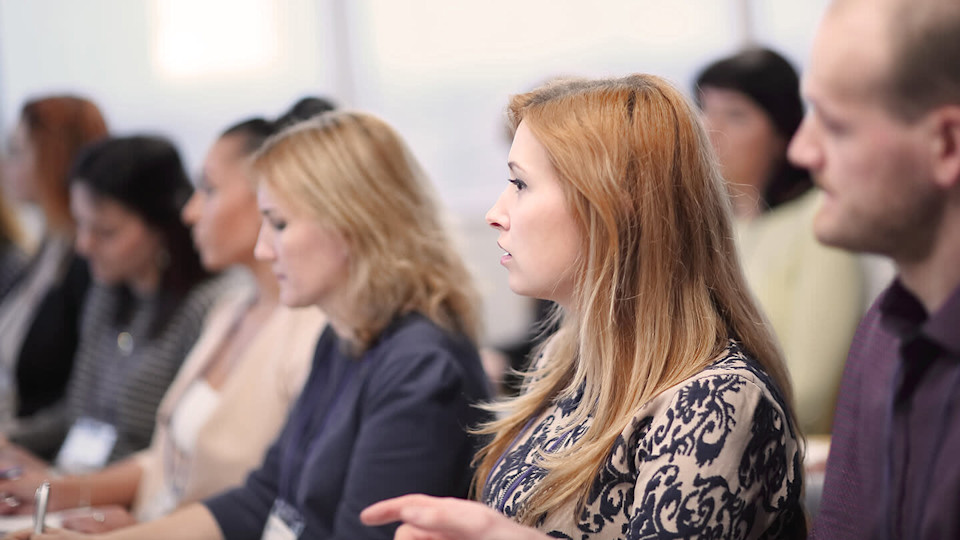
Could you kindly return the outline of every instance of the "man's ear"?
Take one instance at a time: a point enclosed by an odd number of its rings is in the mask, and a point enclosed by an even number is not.
[[[935,144],[933,146],[933,173],[937,184],[944,189],[951,189],[960,186],[960,104],[944,106],[938,109],[933,113]]]

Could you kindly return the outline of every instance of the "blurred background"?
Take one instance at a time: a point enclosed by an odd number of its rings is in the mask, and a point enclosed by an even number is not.
[[[558,75],[605,76],[645,71],[667,77],[689,94],[692,79],[702,65],[752,43],[778,49],[802,72],[813,33],[828,0],[617,0],[487,0],[480,2],[433,0],[0,0],[0,127],[6,140],[23,101],[34,95],[67,92],[91,97],[103,110],[113,133],[160,132],[176,142],[194,173],[213,138],[229,124],[252,115],[276,116],[298,97],[309,94],[329,96],[342,107],[370,110],[392,123],[406,137],[450,209],[466,255],[486,295],[487,342],[500,343],[524,334],[532,311],[508,290],[495,235],[482,217],[505,185],[508,142],[503,120],[507,97]]]

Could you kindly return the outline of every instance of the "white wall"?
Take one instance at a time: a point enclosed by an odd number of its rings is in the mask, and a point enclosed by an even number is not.
[[[56,92],[80,93],[94,99],[104,111],[112,131],[122,133],[145,131],[166,134],[178,144],[192,170],[198,166],[212,137],[229,124],[254,114],[276,115],[303,93],[327,93],[324,57],[323,22],[315,0],[81,0],[1,0],[0,5],[0,114],[7,132],[23,101],[31,96]]]
[[[700,66],[739,47],[749,37],[778,49],[802,67],[815,24],[828,0],[600,0],[487,0],[480,2],[444,0],[0,0],[0,125],[6,133],[25,97],[55,91],[83,92],[100,102],[116,132],[147,130],[168,134],[179,144],[191,169],[195,171],[210,140],[228,124],[252,114],[275,115],[304,93],[329,94],[346,106],[374,111],[398,127],[431,174],[460,227],[465,253],[487,295],[486,316],[491,341],[502,341],[524,333],[528,316],[526,301],[509,293],[492,231],[483,223],[483,214],[505,184],[507,143],[502,120],[507,97],[558,74],[600,76],[642,71],[666,76],[686,91]]]

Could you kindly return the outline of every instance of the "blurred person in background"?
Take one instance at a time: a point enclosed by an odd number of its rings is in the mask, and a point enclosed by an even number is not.
[[[254,160],[254,174],[259,179],[258,202],[264,219],[256,249],[257,257],[270,265],[279,281],[279,301],[291,307],[319,306],[330,321],[317,343],[311,373],[286,424],[259,469],[251,473],[244,486],[181,509],[163,518],[91,537],[115,540],[219,539],[249,540],[281,538],[358,540],[392,538],[396,527],[369,528],[360,523],[359,512],[373,502],[407,493],[424,492],[442,496],[466,496],[472,476],[470,464],[478,444],[466,430],[488,417],[472,405],[490,395],[476,347],[479,331],[478,297],[465,264],[451,241],[432,187],[401,137],[383,121],[363,112],[331,112],[297,125],[268,140]],[[52,530],[42,538],[87,538],[73,531]],[[28,530],[10,537],[29,538]]]
[[[960,335],[960,2],[952,0],[844,0],[831,2],[815,36],[803,90],[812,107],[788,149],[792,161],[810,169],[825,195],[815,214],[814,231],[820,241],[839,248],[880,255],[895,262],[897,276],[863,317],[846,362],[839,394],[820,511],[813,533],[819,539],[922,539],[960,538]]]
[[[87,99],[71,96],[51,96],[31,100],[23,105],[16,127],[10,136],[3,177],[5,192],[13,203],[32,205],[39,209],[43,218],[39,248],[0,301],[0,367],[13,375],[17,418],[14,424],[2,430],[6,437],[31,449],[47,460],[52,458],[56,448],[42,446],[34,437],[45,432],[60,414],[67,382],[70,375],[78,342],[80,312],[90,281],[86,263],[74,251],[75,223],[70,211],[68,171],[79,150],[85,145],[107,136],[107,126],[98,107]]]
[[[797,416],[805,435],[829,434],[844,361],[864,305],[864,279],[861,261],[853,254],[818,243],[811,226],[820,196],[807,171],[788,163],[786,146],[802,121],[803,110],[797,73],[787,60],[770,49],[751,48],[709,64],[697,77],[695,91],[706,128],[717,153],[735,212],[738,246],[747,281],[763,308],[783,349],[795,393]]]
[[[92,511],[67,514],[64,526],[86,532],[102,532],[165,515],[183,504],[199,500],[241,484],[247,473],[262,461],[267,448],[282,427],[308,373],[313,350],[325,320],[320,311],[312,308],[292,310],[278,303],[278,284],[268,264],[254,260],[254,248],[261,223],[250,159],[266,138],[288,125],[332,108],[328,101],[306,97],[275,122],[256,117],[229,127],[215,142],[207,154],[199,184],[182,210],[182,218],[192,229],[193,238],[205,269],[215,272],[238,267],[247,278],[222,297],[210,311],[200,335],[159,406],[151,447],[97,472],[51,478],[43,472],[28,472],[14,482],[0,482],[0,491],[22,498],[28,497],[42,480],[51,482],[50,510],[61,510],[85,503],[96,507]],[[18,509],[29,512],[29,504]]]
[[[17,216],[7,202],[6,196],[0,191],[0,301],[16,282],[24,268],[27,261],[23,246],[23,236]],[[15,382],[13,370],[8,365],[0,366],[0,436],[12,428],[17,411],[17,403]],[[2,165],[0,166],[0,177],[3,173]]]
[[[159,402],[200,332],[206,312],[228,282],[211,276],[202,266],[192,243],[189,230],[179,219],[180,210],[192,191],[176,148],[163,138],[138,136],[105,139],[83,149],[71,171],[71,210],[77,224],[76,249],[87,261],[96,285],[91,287],[84,302],[77,354],[60,417],[43,434],[44,448],[56,448],[56,466],[63,472],[92,471],[148,446]],[[13,482],[27,484],[33,475],[25,473]]]

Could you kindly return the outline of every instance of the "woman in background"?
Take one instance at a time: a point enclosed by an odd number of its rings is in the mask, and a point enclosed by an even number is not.
[[[247,473],[262,461],[267,448],[282,427],[306,377],[314,347],[325,320],[320,311],[312,308],[293,310],[278,304],[278,284],[268,264],[254,260],[254,248],[261,223],[249,159],[267,137],[285,125],[329,108],[329,103],[311,98],[309,108],[304,100],[275,122],[256,117],[228,128],[208,151],[197,188],[182,210],[183,221],[191,226],[193,239],[205,268],[213,272],[237,267],[246,278],[220,299],[205,320],[201,334],[160,404],[151,447],[97,472],[52,478],[29,473],[15,482],[0,485],[0,490],[21,497],[28,496],[43,479],[51,483],[50,511],[89,504],[97,508],[67,515],[63,526],[86,532],[103,532],[165,515],[183,504],[194,502],[241,484]]]
[[[836,394],[847,352],[864,307],[865,282],[861,262],[854,254],[821,245],[814,237],[812,223],[819,196],[807,172],[787,162],[786,147],[804,116],[797,74],[787,60],[769,49],[750,49],[708,65],[697,78],[697,98],[730,192],[736,218],[738,245],[747,280],[770,321],[784,351],[795,392],[799,424],[806,434],[827,434],[830,430]]]
[[[84,149],[71,171],[71,209],[77,225],[76,250],[87,259],[95,283],[84,301],[77,355],[67,390],[67,406],[44,434],[50,445],[59,448],[56,464],[61,471],[74,472],[97,469],[149,445],[157,406],[200,331],[205,314],[226,284],[224,280],[212,278],[202,267],[191,242],[189,230],[179,220],[180,209],[192,191],[175,148],[167,140],[151,137],[108,138]],[[34,477],[24,473],[16,481],[21,487]]]
[[[330,320],[316,347],[312,370],[290,418],[259,469],[250,474],[244,486],[147,523],[92,537],[119,540],[299,538],[303,540],[334,539],[389,539],[395,527],[368,528],[359,522],[359,511],[375,501],[407,493],[423,492],[444,496],[463,496],[468,492],[475,442],[464,430],[487,417],[471,405],[489,395],[477,352],[478,316],[477,296],[465,265],[449,239],[430,185],[399,135],[383,121],[361,112],[332,112],[300,124],[269,140],[257,155],[253,167],[260,182],[258,197],[263,220],[256,255],[271,266],[280,283],[280,301],[289,306],[319,306]],[[39,538],[83,538],[78,533],[54,531]],[[10,537],[29,538],[27,531]]]
[[[805,538],[802,492],[800,437],[790,407],[790,384],[776,343],[746,287],[733,243],[727,194],[697,113],[677,89],[655,76],[636,75],[618,79],[560,81],[514,97],[507,110],[516,134],[508,157],[509,184],[486,217],[498,233],[511,289],[518,294],[555,301],[563,311],[560,329],[545,342],[519,396],[495,408],[504,415],[482,430],[495,438],[481,451],[475,481],[477,502],[414,495],[378,504],[364,511],[363,521],[372,525],[404,520],[396,538],[463,539],[539,538],[618,539],[667,538]]]
[[[0,301],[16,282],[26,263],[26,255],[22,248],[22,234],[19,223],[12,209],[7,203],[6,197],[0,192]],[[10,366],[0,365],[0,436],[12,428],[17,411],[15,380]],[[0,176],[4,172],[0,168]]]
[[[74,251],[75,224],[70,212],[68,171],[79,150],[85,145],[107,136],[107,127],[100,110],[89,100],[73,96],[50,96],[29,101],[22,107],[17,125],[10,137],[4,179],[6,192],[14,202],[34,205],[42,212],[43,224],[39,247],[25,269],[10,287],[0,303],[0,367],[15,375],[17,419],[15,424],[3,430],[7,437],[46,459],[53,458],[57,449],[42,436],[63,412],[66,385],[70,375],[78,341],[80,311],[90,280],[86,264]]]
[[[85,302],[81,328],[81,339],[68,391],[69,411],[60,430],[49,434],[67,444],[58,455],[57,466],[68,472],[100,467],[149,446],[157,405],[198,336],[206,313],[228,282],[213,277],[203,267],[192,243],[189,229],[180,220],[180,210],[193,191],[176,148],[163,138],[134,136],[108,139],[90,146],[80,157],[71,173],[71,208],[77,223],[77,249],[88,261],[95,284]],[[90,419],[99,429],[114,428],[114,439],[99,455],[72,453],[69,437]]]

